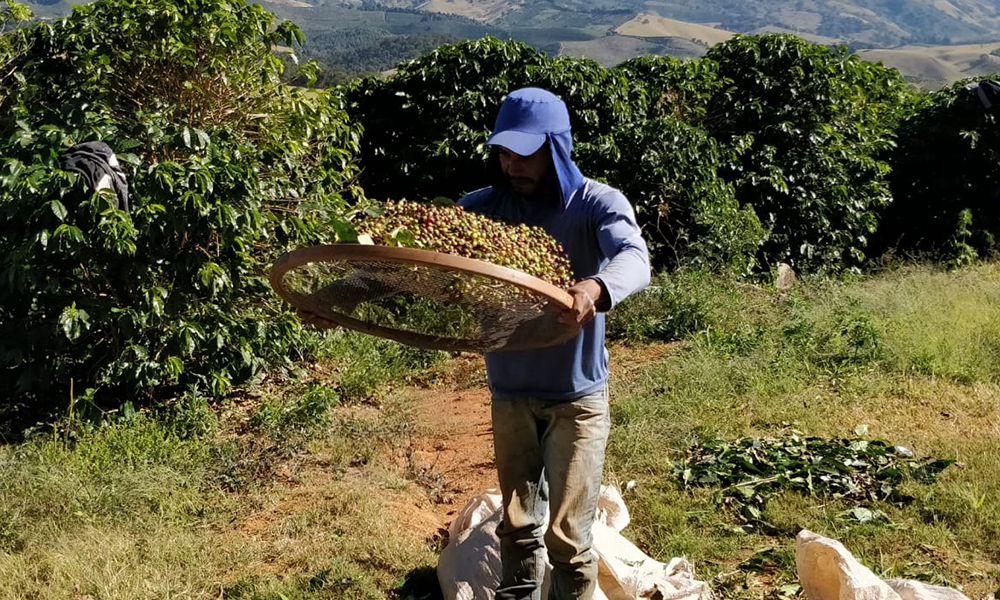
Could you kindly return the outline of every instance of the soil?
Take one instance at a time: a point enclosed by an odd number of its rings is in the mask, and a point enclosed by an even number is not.
[[[430,390],[413,390],[412,395],[418,434],[412,442],[412,450],[407,467],[411,476],[428,491],[432,502],[430,509],[437,517],[441,528],[445,528],[470,499],[487,490],[498,486],[494,460],[489,392],[484,389],[469,389],[461,390],[434,389]]]

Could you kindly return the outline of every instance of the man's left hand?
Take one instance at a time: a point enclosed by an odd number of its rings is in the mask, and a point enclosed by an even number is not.
[[[596,305],[600,298],[603,291],[601,284],[593,279],[584,279],[566,290],[573,298],[573,307],[566,309],[559,315],[559,320],[564,323],[582,325],[593,319],[596,313]]]

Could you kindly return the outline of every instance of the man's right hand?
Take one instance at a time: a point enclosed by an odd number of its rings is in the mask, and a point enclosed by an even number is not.
[[[301,321],[321,329],[331,329],[339,327],[339,324],[319,316],[312,312],[301,309],[297,309],[297,315]]]

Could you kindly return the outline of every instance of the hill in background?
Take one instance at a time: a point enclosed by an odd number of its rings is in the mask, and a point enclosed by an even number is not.
[[[667,54],[683,58],[698,58],[712,45],[739,33],[791,33],[818,44],[846,44],[866,60],[881,61],[900,70],[909,80],[926,89],[935,89],[965,77],[997,72],[1000,62],[1000,12],[997,4],[983,0],[762,0],[706,0],[702,2],[618,0],[263,0],[265,8],[297,23],[308,34],[305,56],[318,59],[327,69],[327,84],[336,83],[354,74],[383,71],[449,41],[478,38],[488,34],[525,42],[547,53],[587,57],[609,66],[642,54]],[[48,18],[69,13],[68,1],[28,2],[37,15]]]
[[[603,23],[610,19],[619,25],[643,13],[691,23],[712,24],[721,29],[748,34],[769,26],[792,32],[885,48],[909,44],[943,45],[994,41],[1000,39],[1000,10],[995,3],[985,0],[791,0],[705,0],[700,2],[621,0],[363,0],[318,0],[314,4],[362,9],[406,9],[462,16],[500,27],[511,28],[551,27],[576,23]]]

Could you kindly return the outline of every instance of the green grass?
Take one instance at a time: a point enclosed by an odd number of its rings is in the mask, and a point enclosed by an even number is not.
[[[983,265],[954,273],[915,265],[878,276],[851,280],[806,282],[790,295],[733,286],[701,307],[703,328],[678,349],[642,369],[621,368],[614,381],[613,427],[608,466],[611,479],[638,481],[636,494],[626,498],[635,518],[628,532],[656,557],[686,554],[710,576],[721,576],[740,565],[750,571],[764,569],[769,581],[794,581],[794,564],[768,556],[752,560],[762,549],[773,548],[783,557],[791,556],[795,533],[803,527],[840,539],[879,575],[916,577],[925,581],[962,584],[971,595],[984,595],[1000,586],[1000,555],[994,542],[1000,532],[1000,449],[995,442],[1000,420],[1000,267]],[[734,533],[735,515],[718,507],[713,489],[681,489],[672,466],[696,440],[785,434],[790,426],[809,435],[850,439],[858,425],[866,425],[869,437],[884,438],[913,450],[919,456],[955,459],[962,465],[947,469],[935,485],[908,484],[914,500],[907,505],[874,504],[890,518],[888,523],[863,525],[842,516],[850,505],[838,499],[787,494],[768,503],[765,517],[779,529],[775,535]],[[725,595],[756,595],[744,578],[716,584]],[[726,286],[709,278],[696,284],[691,297],[699,297],[707,286]],[[627,353],[643,351],[620,348],[619,361],[628,364]]]
[[[292,382],[247,394],[211,408],[200,399],[187,397],[157,412],[127,410],[92,423],[71,418],[21,444],[0,448],[0,598],[36,599],[65,598],[88,594],[96,599],[173,598],[281,599],[286,598],[383,598],[415,585],[433,588],[434,540],[401,526],[399,516],[386,513],[386,502],[411,482],[385,477],[397,468],[392,459],[410,439],[412,423],[407,400],[394,392],[390,383],[403,380],[403,370],[412,370],[417,353],[341,332],[330,335],[326,350],[339,356],[316,367],[326,379]],[[379,362],[373,353],[391,358],[382,370],[361,374],[363,361]]]
[[[335,372],[335,388],[343,400],[348,403],[361,402],[377,403],[393,389],[409,384],[427,382],[439,374],[447,357],[447,353],[415,349],[395,342],[338,328],[328,334],[319,353],[325,364]]]
[[[804,527],[840,540],[876,574],[962,587],[971,598],[983,598],[1000,586],[1000,444],[1000,266],[987,264],[953,272],[913,265],[870,277],[806,281],[790,294],[688,272],[658,278],[653,289],[624,303],[609,320],[609,331],[621,341],[612,348],[613,423],[605,480],[638,485],[625,495],[633,523],[623,532],[658,560],[686,554],[721,598],[785,598],[794,592],[794,535]],[[413,498],[422,492],[400,459],[415,431],[407,387],[451,379],[482,387],[480,363],[412,349],[340,330],[325,337],[321,360],[296,376],[209,407],[202,398],[186,397],[159,412],[126,410],[91,423],[76,417],[35,432],[27,442],[0,449],[0,598],[43,599],[88,594],[99,600],[140,598],[337,599],[418,598],[433,594],[437,544],[413,511]],[[917,456],[957,460],[932,483],[904,482],[909,503],[869,503],[886,517],[866,524],[844,514],[852,503],[784,490],[767,501],[761,518],[770,526],[745,533],[736,510],[719,505],[720,491],[711,487],[683,488],[674,467],[696,441],[787,435],[792,429],[823,438],[883,438],[912,450]]]
[[[390,399],[383,411],[336,413],[309,436],[308,454],[290,452],[286,428],[297,419],[284,419],[281,426],[253,411],[231,423],[258,423],[244,432],[219,431],[211,437],[182,439],[165,418],[145,415],[107,423],[71,442],[64,437],[40,439],[0,452],[0,598],[43,599],[88,594],[96,598],[382,598],[399,586],[407,574],[433,565],[434,546],[384,513],[386,492],[351,465],[379,466],[404,439],[408,424],[404,408]],[[268,412],[294,414],[301,409],[272,400]],[[306,398],[291,398],[287,404],[310,403]]]

